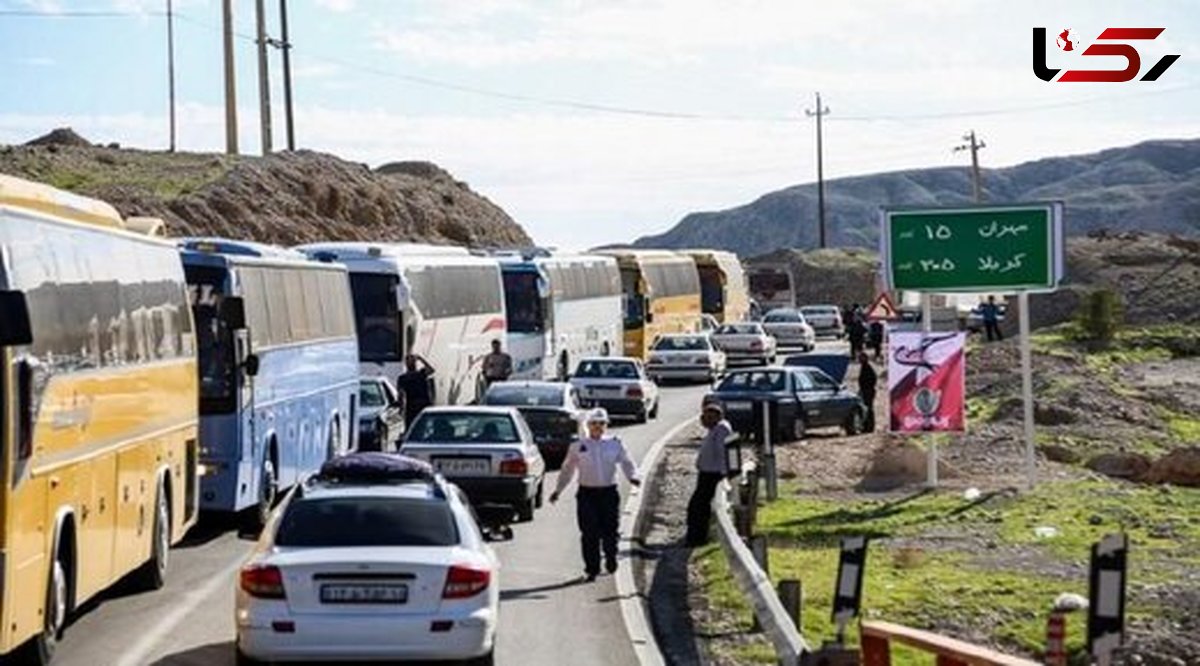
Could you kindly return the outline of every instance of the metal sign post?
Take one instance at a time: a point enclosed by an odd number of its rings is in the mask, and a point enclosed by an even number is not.
[[[1022,291],[1018,296],[1020,352],[1022,379],[1023,409],[1025,449],[1026,478],[1027,490],[1032,491],[1036,485],[1037,477],[1034,413],[1034,401],[1032,379],[1032,355],[1030,331],[1030,316],[1028,292]]]
[[[833,603],[832,620],[835,624],[838,644],[844,644],[846,628],[851,620],[860,614],[862,590],[867,554],[867,538],[863,536],[855,537],[843,537],[841,541],[838,573]]]
[[[926,487],[935,489],[938,485],[938,448],[936,436],[931,433],[925,436],[927,452],[927,476]],[[932,331],[932,315],[931,296],[927,293],[921,293],[922,316],[922,331],[927,334]]]
[[[1126,534],[1111,534],[1092,546],[1090,574],[1088,617],[1088,653],[1094,657],[1098,666],[1109,666],[1112,662],[1113,652],[1123,644],[1124,640],[1127,559],[1128,541]]]

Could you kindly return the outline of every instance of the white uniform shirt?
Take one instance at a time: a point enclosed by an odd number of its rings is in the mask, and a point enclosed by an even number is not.
[[[641,480],[636,466],[631,459],[626,448],[621,440],[615,437],[605,437],[599,440],[588,438],[578,440],[570,445],[558,478],[555,492],[560,492],[569,485],[578,471],[579,482],[582,487],[603,487],[615,485],[618,465],[628,480]]]

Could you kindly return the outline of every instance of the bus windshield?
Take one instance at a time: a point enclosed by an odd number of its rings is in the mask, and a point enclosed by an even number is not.
[[[199,353],[200,411],[205,414],[230,412],[233,408],[234,360],[232,334],[226,322],[220,316],[227,273],[223,268],[199,266],[186,266],[185,270],[190,300],[196,327],[197,344]]]
[[[398,279],[396,275],[368,273],[351,273],[350,277],[358,338],[360,360],[366,362],[378,362],[399,361],[401,357],[400,330],[396,290]]]
[[[545,330],[542,302],[538,287],[538,273],[534,271],[506,272],[503,276],[508,331],[514,333],[539,333]]]

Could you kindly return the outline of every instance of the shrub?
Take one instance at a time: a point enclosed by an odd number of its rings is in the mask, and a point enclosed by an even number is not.
[[[1119,295],[1111,289],[1099,289],[1089,293],[1083,300],[1077,318],[1079,338],[1094,349],[1106,349],[1110,348],[1121,326],[1123,318],[1123,307]]]

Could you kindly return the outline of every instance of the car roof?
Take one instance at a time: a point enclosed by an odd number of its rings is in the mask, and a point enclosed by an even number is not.
[[[462,405],[460,406],[435,406],[427,407],[421,411],[421,415],[432,414],[441,414],[445,413],[454,414],[502,415],[512,416],[516,411],[514,407],[510,406],[468,405]]]
[[[342,484],[315,480],[305,485],[304,492],[298,499],[307,500],[317,498],[387,497],[407,499],[422,499],[432,501],[446,501],[437,495],[434,484],[422,482]]]
[[[570,387],[569,383],[537,380],[508,380],[494,383],[489,389],[493,387],[518,388],[540,388],[566,390]]]
[[[620,356],[590,356],[581,358],[579,362],[622,362],[635,363],[639,360],[632,357]]]

